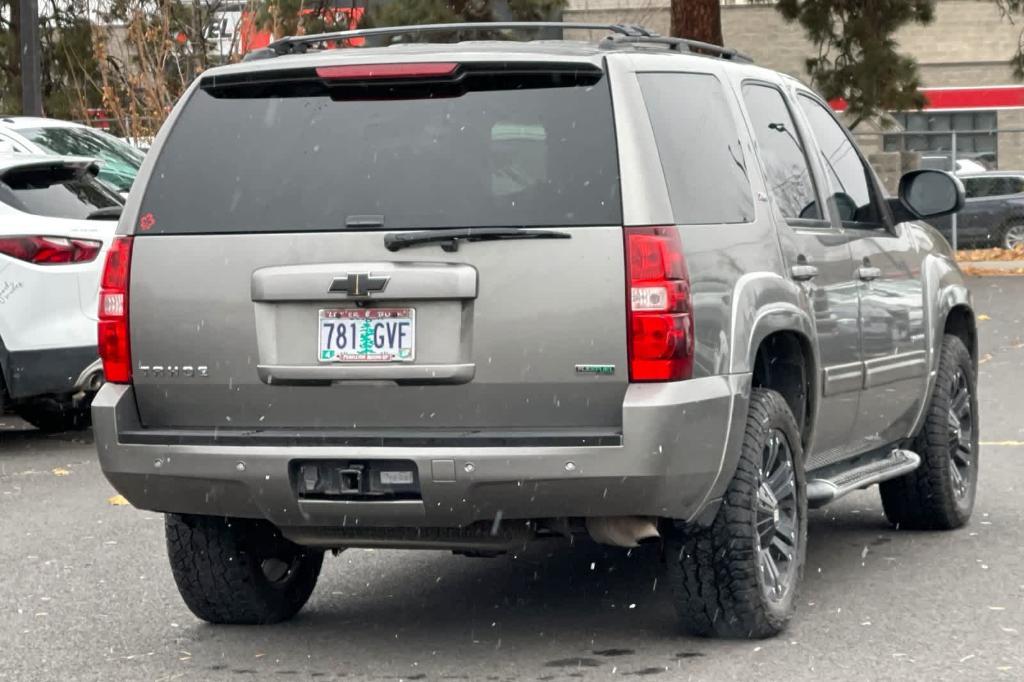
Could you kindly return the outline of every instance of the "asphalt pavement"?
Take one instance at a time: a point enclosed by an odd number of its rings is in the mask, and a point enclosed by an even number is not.
[[[440,552],[350,551],[327,559],[318,587],[306,609],[291,623],[265,627],[217,627],[196,621],[179,599],[166,562],[161,515],[111,504],[113,494],[97,465],[90,434],[42,435],[12,418],[0,419],[0,672],[2,680],[236,680],[259,679],[436,680],[571,680],[575,679],[742,680],[1024,679],[1024,306],[1024,278],[973,279],[981,338],[982,470],[975,516],[967,528],[949,533],[896,531],[884,521],[876,489],[860,492],[811,515],[807,567],[796,618],[787,633],[773,640],[726,642],[687,638],[679,634],[654,549],[628,552],[581,541],[537,543],[523,554],[492,559],[463,558]]]

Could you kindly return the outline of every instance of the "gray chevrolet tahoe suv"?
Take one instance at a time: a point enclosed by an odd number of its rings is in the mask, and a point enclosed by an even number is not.
[[[199,618],[218,623],[269,623],[294,616],[314,590],[325,551],[357,547],[445,549],[472,556],[498,555],[536,538],[586,532],[599,542],[621,546],[660,541],[679,617],[688,633],[760,638],[780,632],[790,618],[804,565],[808,510],[878,482],[886,516],[901,528],[957,529],[970,518],[978,478],[977,341],[970,295],[945,240],[921,220],[955,211],[963,204],[963,187],[949,174],[925,169],[904,176],[898,198],[888,198],[851,138],[819,96],[793,79],[756,66],[730,50],[655,36],[638,27],[605,26],[602,41],[411,43],[341,50],[324,40],[430,32],[431,26],[283,39],[243,63],[210,70],[193,83],[157,137],[129,200],[103,277],[99,337],[107,382],[93,404],[98,455],[110,483],[137,507],[166,513],[166,538],[173,574],[186,604]]]

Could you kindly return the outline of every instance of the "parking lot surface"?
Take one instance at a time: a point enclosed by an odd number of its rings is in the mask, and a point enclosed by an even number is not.
[[[537,543],[520,555],[475,560],[444,553],[352,550],[326,560],[318,588],[306,609],[291,623],[265,627],[215,627],[197,621],[179,600],[165,557],[162,516],[111,503],[114,492],[100,473],[89,433],[46,436],[10,417],[0,422],[0,561],[6,570],[0,589],[0,679],[206,680],[285,679],[413,680],[728,679],[1024,679],[1024,296],[1024,278],[972,279],[981,339],[980,391],[983,447],[977,508],[969,526],[953,533],[896,531],[884,520],[876,489],[860,492],[811,515],[806,575],[795,620],[786,634],[773,640],[730,642],[691,639],[679,635],[654,548],[628,552],[582,541]]]

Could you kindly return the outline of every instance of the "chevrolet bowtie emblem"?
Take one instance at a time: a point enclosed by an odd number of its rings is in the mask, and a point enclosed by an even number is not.
[[[359,273],[349,273],[344,277],[339,277],[334,279],[329,289],[329,293],[344,293],[349,296],[367,296],[372,292],[384,290],[389,281],[390,276],[375,276],[369,273],[363,272]]]

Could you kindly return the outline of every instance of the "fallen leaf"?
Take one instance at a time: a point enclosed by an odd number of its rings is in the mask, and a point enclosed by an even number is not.
[[[52,470],[53,475],[58,476],[69,476],[71,472],[67,469],[62,467],[57,467]]]
[[[959,262],[999,261],[1007,261],[1024,260],[1024,247],[1019,247],[1014,250],[998,248],[961,250],[956,252],[956,257]]]
[[[989,361],[994,357],[991,353],[985,353],[981,359],[979,361],[979,365],[984,364]]]
[[[121,495],[119,494],[108,498],[107,503],[114,506],[125,506],[130,503]]]
[[[976,317],[978,321],[987,321],[991,319],[990,315],[984,314],[980,314]]]
[[[970,276],[1007,276],[1024,275],[1024,267],[999,268],[983,267],[974,266],[969,264],[965,264],[960,267],[963,274]]]

